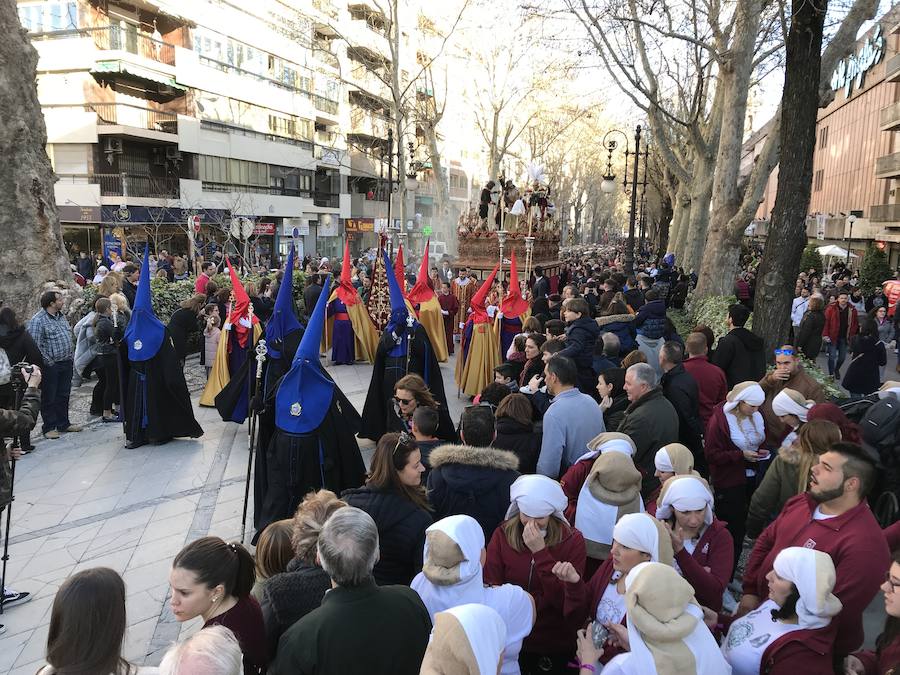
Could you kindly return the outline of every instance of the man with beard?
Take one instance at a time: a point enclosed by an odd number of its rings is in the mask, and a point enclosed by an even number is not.
[[[811,471],[809,491],[792,498],[786,503],[777,519],[767,527],[757,540],[744,573],[742,598],[737,612],[738,616],[757,608],[768,593],[766,577],[773,568],[773,561],[781,550],[794,546],[812,548],[829,554],[834,562],[837,581],[833,592],[841,601],[843,609],[833,621],[835,628],[834,652],[836,663],[861,646],[864,638],[862,615],[884,580],[884,572],[890,565],[890,553],[880,527],[865,500],[875,481],[876,473],[874,461],[863,448],[853,443],[837,442],[821,455]]]
[[[470,277],[469,268],[463,267],[458,270],[459,275],[452,283],[452,292],[458,301],[459,307],[455,319],[454,333],[457,334],[461,333],[467,318],[467,313],[471,299],[476,290],[475,283]]]
[[[359,487],[365,479],[365,466],[355,437],[360,425],[360,417],[340,389],[328,375],[320,363],[319,351],[331,278],[326,278],[322,292],[318,299],[289,370],[271,391],[267,404],[274,410],[274,432],[265,453],[266,486],[260,510],[254,519],[258,533],[272,522],[291,517],[300,501],[308,492],[326,488],[338,494],[347,489]]]
[[[122,359],[124,366],[121,381],[126,383],[121,404],[126,438],[126,447],[135,448],[148,442],[162,444],[176,437],[198,438],[204,432],[195,419],[189,394],[184,377],[184,373],[167,328],[154,314],[151,301],[148,249],[146,245],[131,318],[126,329]]]
[[[422,325],[411,316],[386,253],[382,251],[390,299],[390,318],[382,334],[377,348],[372,376],[363,411],[363,428],[359,435],[377,442],[385,432],[393,430],[400,431],[395,425],[399,418],[393,406],[395,383],[408,373],[417,373],[422,377],[434,399],[438,402],[441,421],[438,434],[439,438],[455,438],[452,422],[449,416],[441,371],[427,333]]]

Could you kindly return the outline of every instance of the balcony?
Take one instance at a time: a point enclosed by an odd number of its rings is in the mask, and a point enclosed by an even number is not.
[[[326,165],[340,167],[343,156],[343,151],[335,148],[316,145],[314,149],[313,157],[322,164]]]
[[[207,181],[202,181],[202,189],[204,192],[241,193],[260,194],[304,198],[308,199],[312,196],[309,190],[272,185],[268,186],[252,185],[233,183],[226,183]]]
[[[896,102],[882,109],[879,114],[880,116],[880,131],[900,131],[900,102]]]
[[[872,222],[885,223],[894,223],[900,228],[900,203],[893,203],[895,204],[874,205],[870,207],[870,219]]]
[[[329,0],[312,0],[312,4],[315,9],[332,19],[337,19],[339,15],[338,8]]]
[[[351,194],[351,216],[357,218],[382,218],[386,217],[387,211],[387,201],[382,201],[375,199],[367,199],[365,194]]]
[[[120,126],[177,135],[177,114],[129,104],[103,103],[65,104],[54,104],[42,106],[45,111],[58,110],[73,110],[96,113],[97,118],[97,124],[101,126]]]
[[[331,100],[323,96],[316,94],[311,95],[315,107],[317,111],[325,113],[332,116],[337,116],[339,112],[339,102]]]
[[[890,82],[900,82],[900,54],[897,54],[888,60],[885,65],[885,81]]]
[[[98,28],[84,29],[90,32],[98,49],[105,50],[118,50],[141,56],[156,62],[175,66],[175,45],[158,40],[138,31],[130,26],[124,28],[117,26],[110,26]]]
[[[889,155],[883,156],[876,159],[875,173],[875,177],[879,179],[885,179],[900,178],[900,153],[894,153]]]
[[[386,138],[389,126],[389,122],[388,118],[373,112],[359,108],[355,108],[351,114],[350,134],[365,136],[376,138]]]
[[[148,198],[179,198],[179,179],[175,177],[163,177],[135,174],[91,174],[88,178],[88,183],[95,183],[100,185],[101,196],[114,196]]]
[[[313,201],[315,206],[329,208],[339,208],[340,204],[340,193],[332,193],[319,191],[313,192]]]
[[[372,97],[378,97],[387,105],[391,96],[389,88],[385,81],[369,68],[361,64],[353,67],[350,71],[350,83]]]

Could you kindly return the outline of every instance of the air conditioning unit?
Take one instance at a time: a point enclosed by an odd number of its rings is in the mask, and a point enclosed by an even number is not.
[[[170,146],[166,148],[166,159],[172,161],[178,162],[182,160],[182,155],[178,148],[174,146]]]
[[[117,138],[105,138],[105,153],[123,154],[123,143],[121,139]]]

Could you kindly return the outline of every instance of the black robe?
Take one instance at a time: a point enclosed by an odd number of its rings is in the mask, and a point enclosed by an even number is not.
[[[147,443],[161,444],[178,437],[196,438],[202,436],[203,430],[195,419],[189,392],[184,377],[183,369],[178,357],[170,334],[166,328],[165,336],[156,355],[147,361],[129,362],[126,342],[121,343],[122,382],[125,383],[121,408],[123,414],[127,447],[138,447]]]
[[[437,435],[440,439],[455,443],[456,433],[448,409],[441,370],[426,331],[421,324],[416,323],[413,336],[408,340],[409,358],[407,363],[406,357],[391,357],[387,354],[396,345],[387,330],[382,334],[376,352],[372,376],[363,411],[363,427],[359,436],[376,442],[387,432],[404,430],[404,424],[393,407],[394,386],[399,379],[409,373],[416,373],[423,377],[434,399],[439,405],[439,424]]]
[[[259,534],[270,523],[283,519],[292,518],[297,507],[307,493],[321,489],[328,489],[339,495],[344,490],[361,486],[366,479],[366,469],[355,435],[359,430],[361,422],[359,415],[339,387],[335,384],[330,407],[320,425],[314,432],[306,434],[289,434],[275,427],[265,453],[266,487],[259,511],[254,513],[254,523]],[[266,404],[274,418],[276,384],[272,388]]]

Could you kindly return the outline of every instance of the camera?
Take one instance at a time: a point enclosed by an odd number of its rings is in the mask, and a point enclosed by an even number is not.
[[[23,369],[29,377],[34,371],[34,366],[24,361],[11,365],[11,375],[10,380],[13,386],[16,387],[27,388],[26,378],[22,373]]]

